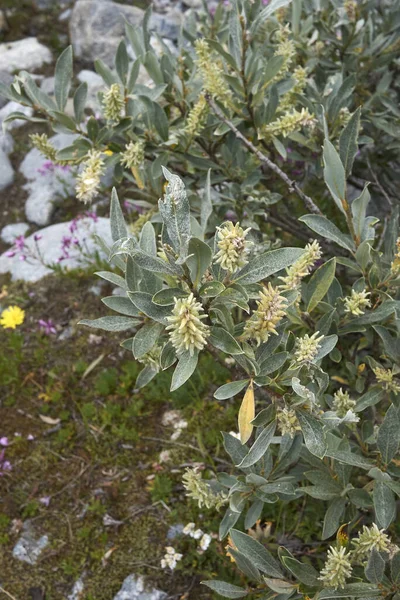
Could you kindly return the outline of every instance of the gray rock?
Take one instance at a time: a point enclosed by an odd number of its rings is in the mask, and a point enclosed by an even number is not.
[[[173,540],[181,535],[182,535],[183,529],[184,529],[184,525],[179,523],[169,527],[167,534],[167,539],[169,540]]]
[[[1,232],[0,236],[3,242],[9,244],[13,244],[16,237],[23,236],[25,235],[29,228],[29,225],[26,223],[21,222],[17,223],[10,224],[4,227]]]
[[[14,77],[9,73],[7,71],[1,70],[0,73],[0,82],[8,87],[10,86],[13,81]],[[2,96],[0,96],[0,108],[2,108],[8,101],[8,99]]]
[[[36,70],[44,65],[52,62],[52,56],[51,51],[34,37],[31,37],[13,42],[0,44],[0,71],[6,71],[10,73],[23,70],[32,71]]]
[[[53,272],[51,265],[56,265],[62,251],[63,238],[71,236],[69,221],[47,227],[26,238],[26,249],[24,250],[27,260],[20,260],[20,254],[10,257],[5,253],[0,256],[0,274],[11,273],[12,279],[34,282]],[[97,223],[89,218],[84,218],[78,221],[78,228],[72,236],[80,242],[78,246],[72,244],[69,250],[70,256],[60,263],[63,268],[69,269],[83,266],[93,259],[95,253],[102,254],[93,237],[96,234],[103,238],[107,244],[112,244],[109,219],[105,218],[98,218]],[[34,235],[41,235],[41,240],[35,242]],[[39,248],[41,259],[37,256],[36,242]],[[85,254],[80,250],[79,246],[85,249]]]
[[[124,20],[135,26],[141,25],[145,12],[137,7],[117,4],[109,0],[78,0],[74,6],[70,22],[70,37],[76,57],[92,63],[96,58],[101,58],[109,67],[113,65],[117,48],[124,35]],[[150,29],[155,31],[162,37],[177,39],[182,19],[182,15],[179,10],[173,9],[164,15],[153,14],[149,22]]]
[[[14,140],[11,134],[5,132],[0,131],[0,150],[1,150],[7,155],[8,155],[13,151],[14,147]]]
[[[0,148],[0,191],[4,189],[10,185],[13,181],[14,177],[14,171],[6,153]]]
[[[129,575],[124,581],[122,587],[113,600],[162,600],[166,598],[167,594],[156,589],[153,589],[149,591],[145,591],[144,581],[142,577],[137,577],[134,575]]]
[[[55,78],[54,76],[52,77],[47,77],[42,80],[40,87],[42,91],[48,95],[53,96],[54,94],[54,90]]]
[[[16,102],[10,101],[3,106],[0,110],[0,131],[2,128],[3,122],[11,113],[16,112],[20,112],[29,117],[33,115],[33,109],[28,106],[22,106]],[[20,119],[16,119],[5,124],[5,128],[8,130],[12,130],[18,128],[27,123],[27,121]]]
[[[14,558],[32,565],[36,564],[43,550],[45,549],[49,542],[47,534],[36,539],[31,523],[28,521],[24,523],[22,535],[14,547],[13,552]]]

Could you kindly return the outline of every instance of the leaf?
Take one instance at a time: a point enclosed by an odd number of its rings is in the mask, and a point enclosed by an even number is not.
[[[338,341],[338,337],[335,333],[329,336],[326,336],[319,342],[320,346],[314,362],[320,360],[332,351],[335,347]]]
[[[135,317],[139,317],[139,312],[133,304],[130,299],[123,296],[110,296],[104,297],[101,301],[108,307],[113,310],[127,316]]]
[[[226,451],[229,455],[234,463],[235,464],[239,464],[244,457],[247,453],[247,448],[241,444],[241,442],[235,437],[228,433],[223,433],[224,447]]]
[[[120,205],[116,189],[113,187],[111,196],[110,215],[111,236],[113,241],[116,242],[121,239],[128,237],[128,234],[123,214]]]
[[[307,307],[307,312],[310,313],[317,307],[319,303],[325,296],[328,291],[335,276],[336,263],[336,259],[332,258],[316,270],[310,280],[308,286],[307,291],[309,299]]]
[[[163,330],[163,325],[157,322],[148,322],[143,325],[136,334],[133,341],[132,351],[135,358],[139,359],[150,351],[156,343],[161,334]]]
[[[286,361],[289,355],[287,352],[279,352],[262,361],[259,376],[265,376],[281,368]]]
[[[346,177],[349,177],[351,173],[354,159],[358,150],[358,146],[357,144],[359,132],[361,111],[361,107],[358,107],[344,128],[340,136],[339,143],[339,148],[340,158],[345,170]]]
[[[376,518],[378,526],[382,528],[387,529],[395,518],[396,514],[396,500],[393,492],[383,481],[375,480],[373,494],[373,499]]]
[[[351,209],[353,217],[353,223],[356,235],[361,241],[364,237],[362,236],[364,228],[367,207],[370,200],[370,195],[367,183],[364,188],[361,194],[355,199],[353,201],[351,205]]]
[[[40,414],[39,413],[39,418],[45,423],[49,425],[58,425],[61,421],[61,419],[59,418],[52,418],[48,416]]]
[[[341,212],[345,215],[345,211],[342,202],[345,198],[346,192],[346,180],[344,167],[336,150],[332,143],[327,139],[325,139],[323,149],[324,173],[325,182],[336,204]]]
[[[126,282],[124,278],[119,275],[112,272],[104,271],[99,271],[101,272],[96,272],[95,275],[96,275],[107,281],[125,290],[127,289]]]
[[[369,470],[373,466],[374,466],[373,462],[368,460],[361,456],[356,454],[349,451],[339,451],[327,450],[326,455],[342,463],[361,468]]]
[[[182,262],[186,259],[190,237],[190,208],[184,184],[182,180],[177,175],[173,174],[164,167],[162,167],[163,173],[168,183],[166,188],[166,192],[163,198],[159,200],[159,211],[167,231],[172,244],[179,256]]]
[[[341,232],[333,223],[323,216],[315,215],[309,214],[311,215],[305,215],[299,218],[299,221],[303,222],[313,231],[325,238],[333,241],[342,247],[352,252],[355,250],[354,244],[349,236]]]
[[[374,597],[381,597],[381,590],[377,587],[371,584],[361,583],[353,583],[344,586],[343,588],[335,590],[331,588],[320,591],[317,596],[318,600],[326,600],[330,599],[343,598],[347,600],[351,598],[359,598],[365,600],[369,600]]]
[[[225,352],[229,354],[234,355],[243,354],[243,350],[238,343],[230,333],[221,327],[213,326],[210,330],[209,342],[216,348]]]
[[[375,549],[377,548],[372,548],[367,564],[365,568],[365,573],[366,577],[371,583],[375,583],[377,584],[381,582],[383,578],[385,569],[385,562],[380,553]]]
[[[241,462],[237,466],[241,468],[247,468],[253,465],[259,461],[264,455],[268,449],[270,445],[275,432],[276,425],[275,421],[267,426],[261,433],[256,440],[250,449],[248,453]]]
[[[251,561],[242,554],[235,549],[229,546],[229,554],[235,561],[237,567],[249,578],[254,581],[260,581],[260,574],[257,568],[253,565]]]
[[[116,70],[120,78],[122,83],[125,84],[127,79],[127,75],[129,67],[129,59],[125,42],[126,41],[122,40],[121,41],[118,47],[115,59],[115,64]]]
[[[105,316],[93,320],[85,319],[78,322],[78,324],[100,329],[107,331],[114,332],[124,331],[135,327],[140,324],[142,324],[140,320],[128,317],[122,316]]]
[[[235,585],[218,580],[214,580],[210,581],[201,581],[202,585],[204,585],[208,587],[220,595],[227,598],[241,598],[247,596],[247,591],[243,588],[241,588]]]
[[[383,422],[379,429],[377,439],[377,446],[385,464],[389,464],[396,454],[398,450],[400,441],[400,422],[398,409],[392,404],[387,411]]]
[[[76,90],[73,98],[74,110],[75,117],[78,124],[83,120],[84,116],[84,111],[86,103],[88,92],[88,86],[86,82],[82,82]]]
[[[204,234],[207,229],[208,220],[212,213],[211,186],[211,169],[209,169],[207,173],[206,183],[203,196],[201,203],[200,214],[200,220],[203,231]]]
[[[379,386],[371,388],[364,394],[359,398],[354,409],[355,412],[360,412],[371,406],[376,405],[380,401],[383,396],[383,391]]]
[[[220,523],[219,530],[219,539],[223,540],[230,530],[236,523],[240,517],[240,513],[232,511],[229,507]],[[231,437],[233,436],[228,436]]]
[[[235,282],[239,282],[243,285],[246,284],[257,283],[275,273],[289,266],[294,262],[303,254],[304,250],[297,248],[280,248],[282,249],[273,250],[260,255],[252,259],[245,267],[235,274],[234,279]]]
[[[72,46],[69,46],[62,52],[57,61],[55,69],[55,76],[54,89],[57,105],[60,111],[63,111],[67,102],[70,88],[73,71],[73,53]]]
[[[244,380],[236,381],[225,384],[221,386],[215,391],[214,396],[217,400],[223,400],[231,398],[242,391],[249,381],[248,379]]]
[[[319,580],[318,582],[319,575],[318,571],[308,564],[302,563],[294,558],[285,555],[282,559],[284,566],[300,581],[305,585],[309,587],[319,587]]]
[[[196,290],[204,274],[210,265],[212,257],[212,249],[205,243],[197,238],[191,238],[189,243],[188,252],[189,256],[186,260],[186,263],[189,269],[191,279]]]
[[[180,266],[172,264],[162,259],[157,257],[151,256],[139,250],[134,250],[131,255],[133,260],[140,268],[155,274],[162,275],[170,275],[174,276],[182,274],[182,270]]]
[[[157,370],[153,370],[150,366],[145,366],[139,374],[136,380],[135,385],[138,389],[140,389],[146,386],[157,374]]]
[[[326,453],[327,447],[325,436],[322,423],[309,413],[305,411],[299,410],[296,413],[303,434],[306,447],[312,454],[320,458],[324,457]]]
[[[254,37],[254,35],[260,25],[266,22],[269,17],[277,10],[286,6],[290,4],[291,0],[272,0],[267,7],[262,10],[254,20],[251,26],[250,32],[252,37]]]
[[[253,430],[253,426],[251,422],[255,416],[255,410],[254,393],[253,382],[251,381],[246,391],[239,411],[238,418],[238,425],[240,436],[240,440],[242,444],[245,444],[251,436]]]
[[[171,308],[167,306],[161,306],[157,305],[152,302],[152,295],[144,292],[128,292],[129,297],[133,303],[138,309],[140,311],[152,319],[164,325],[168,325],[167,317],[171,315]]]
[[[322,539],[325,540],[335,534],[341,523],[341,521],[346,505],[346,500],[342,497],[333,499],[329,505],[324,518],[324,522],[322,535]]]
[[[198,352],[196,352],[191,356],[188,350],[179,356],[178,363],[173,374],[171,386],[170,391],[174,391],[183,385],[191,376],[195,370],[197,365],[198,359]]]
[[[278,563],[264,546],[250,536],[237,530],[233,529],[231,532],[231,537],[234,544],[241,553],[252,562],[257,569],[269,576],[281,578],[282,574]]]

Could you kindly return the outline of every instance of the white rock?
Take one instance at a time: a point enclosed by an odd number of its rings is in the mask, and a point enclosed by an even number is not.
[[[0,257],[0,274],[11,273],[12,279],[34,282],[53,272],[50,266],[58,264],[57,259],[62,255],[62,241],[64,237],[71,237],[70,222],[64,222],[47,227],[26,238],[26,255],[35,254],[35,257],[22,261],[19,254],[9,258],[4,252]],[[100,217],[96,222],[89,218],[84,218],[78,221],[78,229],[73,233],[73,237],[79,240],[80,247],[85,249],[85,255],[74,245],[70,251],[70,258],[67,258],[60,263],[63,268],[69,269],[83,266],[92,260],[96,252],[102,254],[93,236],[98,234],[108,244],[112,244],[109,219]],[[36,243],[33,236],[38,234],[42,236],[37,243],[40,252],[41,258],[37,258]]]
[[[29,71],[33,71],[47,64],[52,62],[52,56],[51,51],[34,37],[31,37],[13,42],[0,44],[0,70],[11,72],[24,70]]]
[[[4,153],[8,155],[9,154],[13,151],[14,145],[14,141],[13,137],[9,133],[0,131],[0,148]]]
[[[42,552],[45,549],[49,542],[48,536],[45,535],[37,539],[34,536],[33,528],[28,520],[23,527],[23,532],[13,549],[13,554],[14,558],[32,565],[36,563]]]
[[[1,232],[0,236],[2,241],[10,245],[14,243],[15,238],[26,235],[24,234],[29,230],[29,225],[26,223],[21,222],[17,223],[10,224],[4,227]]]
[[[81,600],[84,589],[84,584],[82,578],[80,578],[80,579],[76,581],[74,585],[71,593],[68,597],[68,600]]]
[[[31,117],[33,114],[33,109],[28,106],[22,106],[16,102],[10,101],[4,106],[0,110],[0,129],[2,129],[2,125],[4,120],[13,112],[18,112],[22,113],[27,116]],[[27,123],[22,119],[17,119],[6,123],[5,128],[6,130],[10,130],[18,128]]]
[[[145,591],[144,581],[142,577],[135,578],[137,577],[134,575],[129,575],[124,581],[122,587],[113,600],[162,600],[166,598],[167,594],[156,589],[153,589],[149,591]]]
[[[68,170],[56,165],[52,166],[37,148],[32,148],[25,157],[20,166],[20,171],[28,181],[23,187],[28,193],[28,198],[26,202],[25,209],[26,216],[29,221],[41,226],[49,225],[54,208],[54,203],[74,192],[75,174],[72,169]],[[68,146],[72,143],[76,136],[68,134],[57,134],[51,138],[51,143],[58,149]]]
[[[6,153],[0,148],[0,191],[4,189],[10,185],[13,181],[14,177],[14,171]],[[1,198],[0,201],[1,203]]]

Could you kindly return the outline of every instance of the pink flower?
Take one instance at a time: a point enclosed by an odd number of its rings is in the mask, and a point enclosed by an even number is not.
[[[56,334],[57,332],[54,322],[50,319],[46,320],[40,319],[38,322],[40,330],[47,335]]]
[[[51,500],[50,496],[44,496],[46,497],[41,497],[39,500],[39,502],[43,504],[44,506],[48,507],[50,503]]]
[[[1,437],[0,440],[0,446],[7,447],[9,445],[9,441],[7,437]]]
[[[28,442],[29,441],[33,441],[35,438],[36,437],[31,434],[30,433],[27,437]]]

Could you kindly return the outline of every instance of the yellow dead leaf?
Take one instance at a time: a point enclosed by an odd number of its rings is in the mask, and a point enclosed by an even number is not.
[[[56,425],[60,423],[61,421],[61,419],[57,418],[56,419],[43,415],[39,415],[39,418],[45,423],[51,425]]]
[[[241,443],[244,444],[247,442],[251,435],[253,430],[253,426],[251,422],[255,417],[255,411],[254,392],[252,379],[245,393],[239,412],[238,419],[238,425]]]

